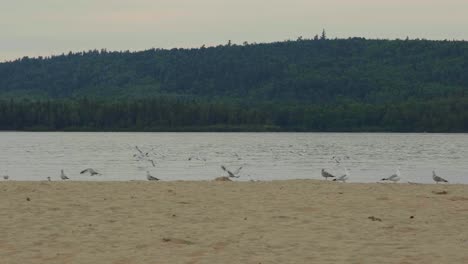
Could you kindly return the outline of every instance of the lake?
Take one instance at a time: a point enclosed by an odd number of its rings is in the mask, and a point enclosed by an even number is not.
[[[95,180],[102,181],[146,180],[146,171],[163,180],[208,180],[227,174],[219,167],[223,165],[232,170],[242,166],[239,180],[322,179],[320,172],[322,168],[336,175],[344,175],[344,167],[350,171],[350,182],[375,182],[394,173],[397,167],[401,172],[402,182],[432,183],[432,170],[452,183],[468,183],[468,134],[432,134],[362,133],[115,133],[47,132],[0,132],[0,175],[9,175],[11,180],[45,180],[49,176],[54,180],[59,180],[61,168],[72,180],[83,181]],[[80,171],[89,167],[101,172],[102,176],[81,175]],[[136,145],[144,154],[139,154]]]

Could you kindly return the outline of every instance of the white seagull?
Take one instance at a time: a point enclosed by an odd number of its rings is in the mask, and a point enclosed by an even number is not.
[[[61,171],[61,176],[60,176],[62,180],[68,180],[69,179],[65,174],[63,168]]]
[[[383,181],[390,181],[395,183],[399,181],[400,181],[401,177],[400,178],[400,173],[399,169],[397,169],[395,174],[392,175],[386,178],[380,179]]]
[[[102,175],[100,173],[91,168],[88,168],[80,172],[80,174],[88,173],[92,176],[98,175]]]
[[[47,180],[50,181],[51,181],[51,177],[47,177]]]
[[[333,181],[337,181],[346,182],[347,179],[348,181],[349,177],[349,173],[347,169],[345,167],[345,174],[341,176],[334,179],[333,180]]]
[[[432,177],[433,179],[436,183],[437,185],[440,182],[444,182],[448,183],[448,181],[437,175],[436,175],[435,171],[431,172],[433,173]]]
[[[148,170],[147,172],[147,180],[152,181],[159,181],[159,179],[151,175],[150,174]]]
[[[335,178],[335,176],[326,171],[324,170],[326,169],[322,169],[321,172],[322,177],[324,177],[327,181],[328,179],[329,178]]]

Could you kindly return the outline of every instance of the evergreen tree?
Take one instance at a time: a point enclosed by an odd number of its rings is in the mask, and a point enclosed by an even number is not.
[[[325,29],[323,29],[320,39],[322,40],[326,40],[327,38]]]

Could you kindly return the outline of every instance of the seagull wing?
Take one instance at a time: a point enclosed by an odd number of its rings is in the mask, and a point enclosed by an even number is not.
[[[223,171],[227,171],[226,167],[223,165],[221,165],[221,167]]]
[[[138,146],[135,146],[136,150],[142,155],[144,154],[139,148]]]
[[[448,181],[439,176],[436,175],[434,178],[436,181],[443,182],[448,182]]]
[[[235,178],[236,177],[231,171],[227,170],[226,171],[229,175],[229,177],[231,177]]]
[[[227,174],[228,172],[229,177],[237,178],[236,177],[234,173],[233,173],[229,170],[223,165],[221,165],[221,167]]]
[[[335,176],[328,172],[324,170],[323,172],[322,170],[322,176],[326,178],[327,177],[335,177]]]
[[[238,168],[234,173],[236,175],[242,170],[243,166],[242,166]]]

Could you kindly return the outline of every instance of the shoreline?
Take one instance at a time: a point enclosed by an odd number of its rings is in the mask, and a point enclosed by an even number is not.
[[[221,176],[219,177],[215,177],[211,179],[189,180],[179,180],[181,179],[173,180],[160,179],[157,181],[149,181],[145,179],[117,180],[111,180],[105,179],[97,180],[93,179],[85,180],[78,180],[72,179],[64,180],[56,179],[49,181],[47,179],[35,180],[15,180],[17,179],[0,180],[0,185],[3,183],[28,183],[32,184],[37,183],[123,183],[145,183],[152,184],[175,183],[200,183],[221,182],[225,182],[233,184],[238,183],[244,184],[249,183],[251,184],[256,183],[284,183],[302,181],[306,182],[325,183],[340,185],[386,185],[403,186],[407,185],[412,186],[468,186],[468,183],[440,183],[438,184],[434,182],[428,183],[429,182],[400,181],[395,183],[387,181],[363,182],[356,182],[352,181],[344,182],[336,182],[332,180],[327,180],[311,178],[283,179],[264,180],[242,179],[234,179],[230,181],[216,180],[219,178],[229,178],[226,176]]]

